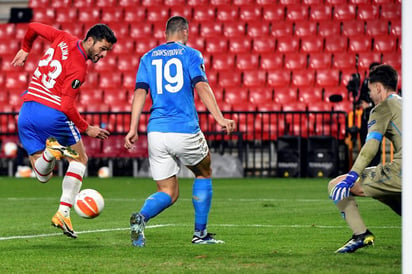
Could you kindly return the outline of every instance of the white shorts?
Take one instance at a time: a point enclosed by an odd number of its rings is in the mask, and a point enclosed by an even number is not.
[[[178,173],[180,169],[180,162],[187,166],[193,166],[197,164],[207,156],[209,149],[205,138],[202,132],[200,131],[194,134],[170,133],[152,132],[148,133],[148,142],[150,167],[153,179],[157,181],[168,178]]]

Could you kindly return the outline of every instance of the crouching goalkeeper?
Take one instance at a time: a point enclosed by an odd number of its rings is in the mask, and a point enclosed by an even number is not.
[[[369,81],[368,86],[370,96],[375,105],[370,114],[366,141],[349,173],[338,177],[330,181],[328,186],[329,196],[337,206],[345,220],[353,232],[352,237],[335,253],[352,253],[358,249],[374,243],[375,237],[367,228],[361,216],[354,196],[371,197],[387,205],[400,216],[401,214],[401,205],[402,187],[401,183],[402,149],[402,98],[396,93],[398,76],[395,69],[388,65],[379,65],[369,72]],[[394,149],[393,160],[383,165],[382,164],[372,167],[367,167],[378,151],[384,137],[391,141]]]

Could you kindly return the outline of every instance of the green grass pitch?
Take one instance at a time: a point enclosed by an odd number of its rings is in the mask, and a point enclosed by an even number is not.
[[[358,199],[360,210],[368,227],[376,236],[375,246],[361,249],[352,254],[333,254],[352,234],[333,203],[327,197],[327,179],[283,179],[277,178],[213,179],[214,191],[212,208],[209,219],[209,231],[217,233],[216,238],[224,240],[224,245],[197,246],[190,243],[193,230],[193,211],[191,201],[191,179],[180,179],[180,197],[177,203],[149,222],[145,232],[147,240],[145,248],[132,248],[129,236],[129,214],[139,209],[147,196],[156,190],[155,184],[151,179],[122,177],[103,179],[91,177],[84,179],[83,188],[94,188],[101,192],[105,199],[105,208],[101,216],[91,220],[81,218],[72,210],[72,222],[79,235],[78,239],[70,239],[49,224],[56,210],[61,192],[61,178],[56,177],[46,184],[39,183],[34,179],[20,179],[0,177],[0,273],[204,273],[401,273],[401,219],[387,207],[370,198]]]

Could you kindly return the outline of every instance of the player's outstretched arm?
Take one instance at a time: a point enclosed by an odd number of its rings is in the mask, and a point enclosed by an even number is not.
[[[227,133],[227,134],[231,134],[235,129],[235,122],[232,120],[224,118],[217,103],[212,90],[208,83],[206,82],[198,82],[195,87],[198,94],[204,104],[217,122]]]
[[[86,130],[85,133],[89,136],[95,138],[101,139],[104,140],[108,138],[110,134],[109,131],[108,131],[97,126],[95,126],[89,125]]]
[[[133,144],[138,140],[138,132],[137,132],[140,116],[143,109],[147,94],[147,91],[143,89],[138,88],[135,91],[132,104],[132,109],[130,127],[129,131],[125,137],[125,142],[124,147],[127,149],[131,149],[133,148]]]
[[[22,49],[20,49],[17,53],[13,60],[12,59],[11,65],[14,66],[24,66],[26,60],[27,60],[29,53],[30,52],[27,52]]]

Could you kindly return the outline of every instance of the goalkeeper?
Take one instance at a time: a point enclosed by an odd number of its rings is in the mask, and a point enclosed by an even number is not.
[[[328,188],[330,197],[334,202],[340,211],[343,217],[353,232],[353,237],[335,252],[339,253],[348,253],[355,252],[357,249],[374,244],[375,237],[367,228],[360,215],[358,207],[354,196],[372,197],[389,206],[399,215],[401,215],[401,196],[402,136],[402,98],[396,93],[398,75],[395,69],[388,65],[379,65],[369,72],[369,94],[375,106],[371,111],[368,123],[368,132],[365,144],[362,148],[350,172],[346,175],[339,176],[329,182]],[[388,138],[392,142],[394,150],[393,161],[387,163],[383,165],[381,163],[373,167],[367,167],[379,149],[381,142],[384,137]]]

